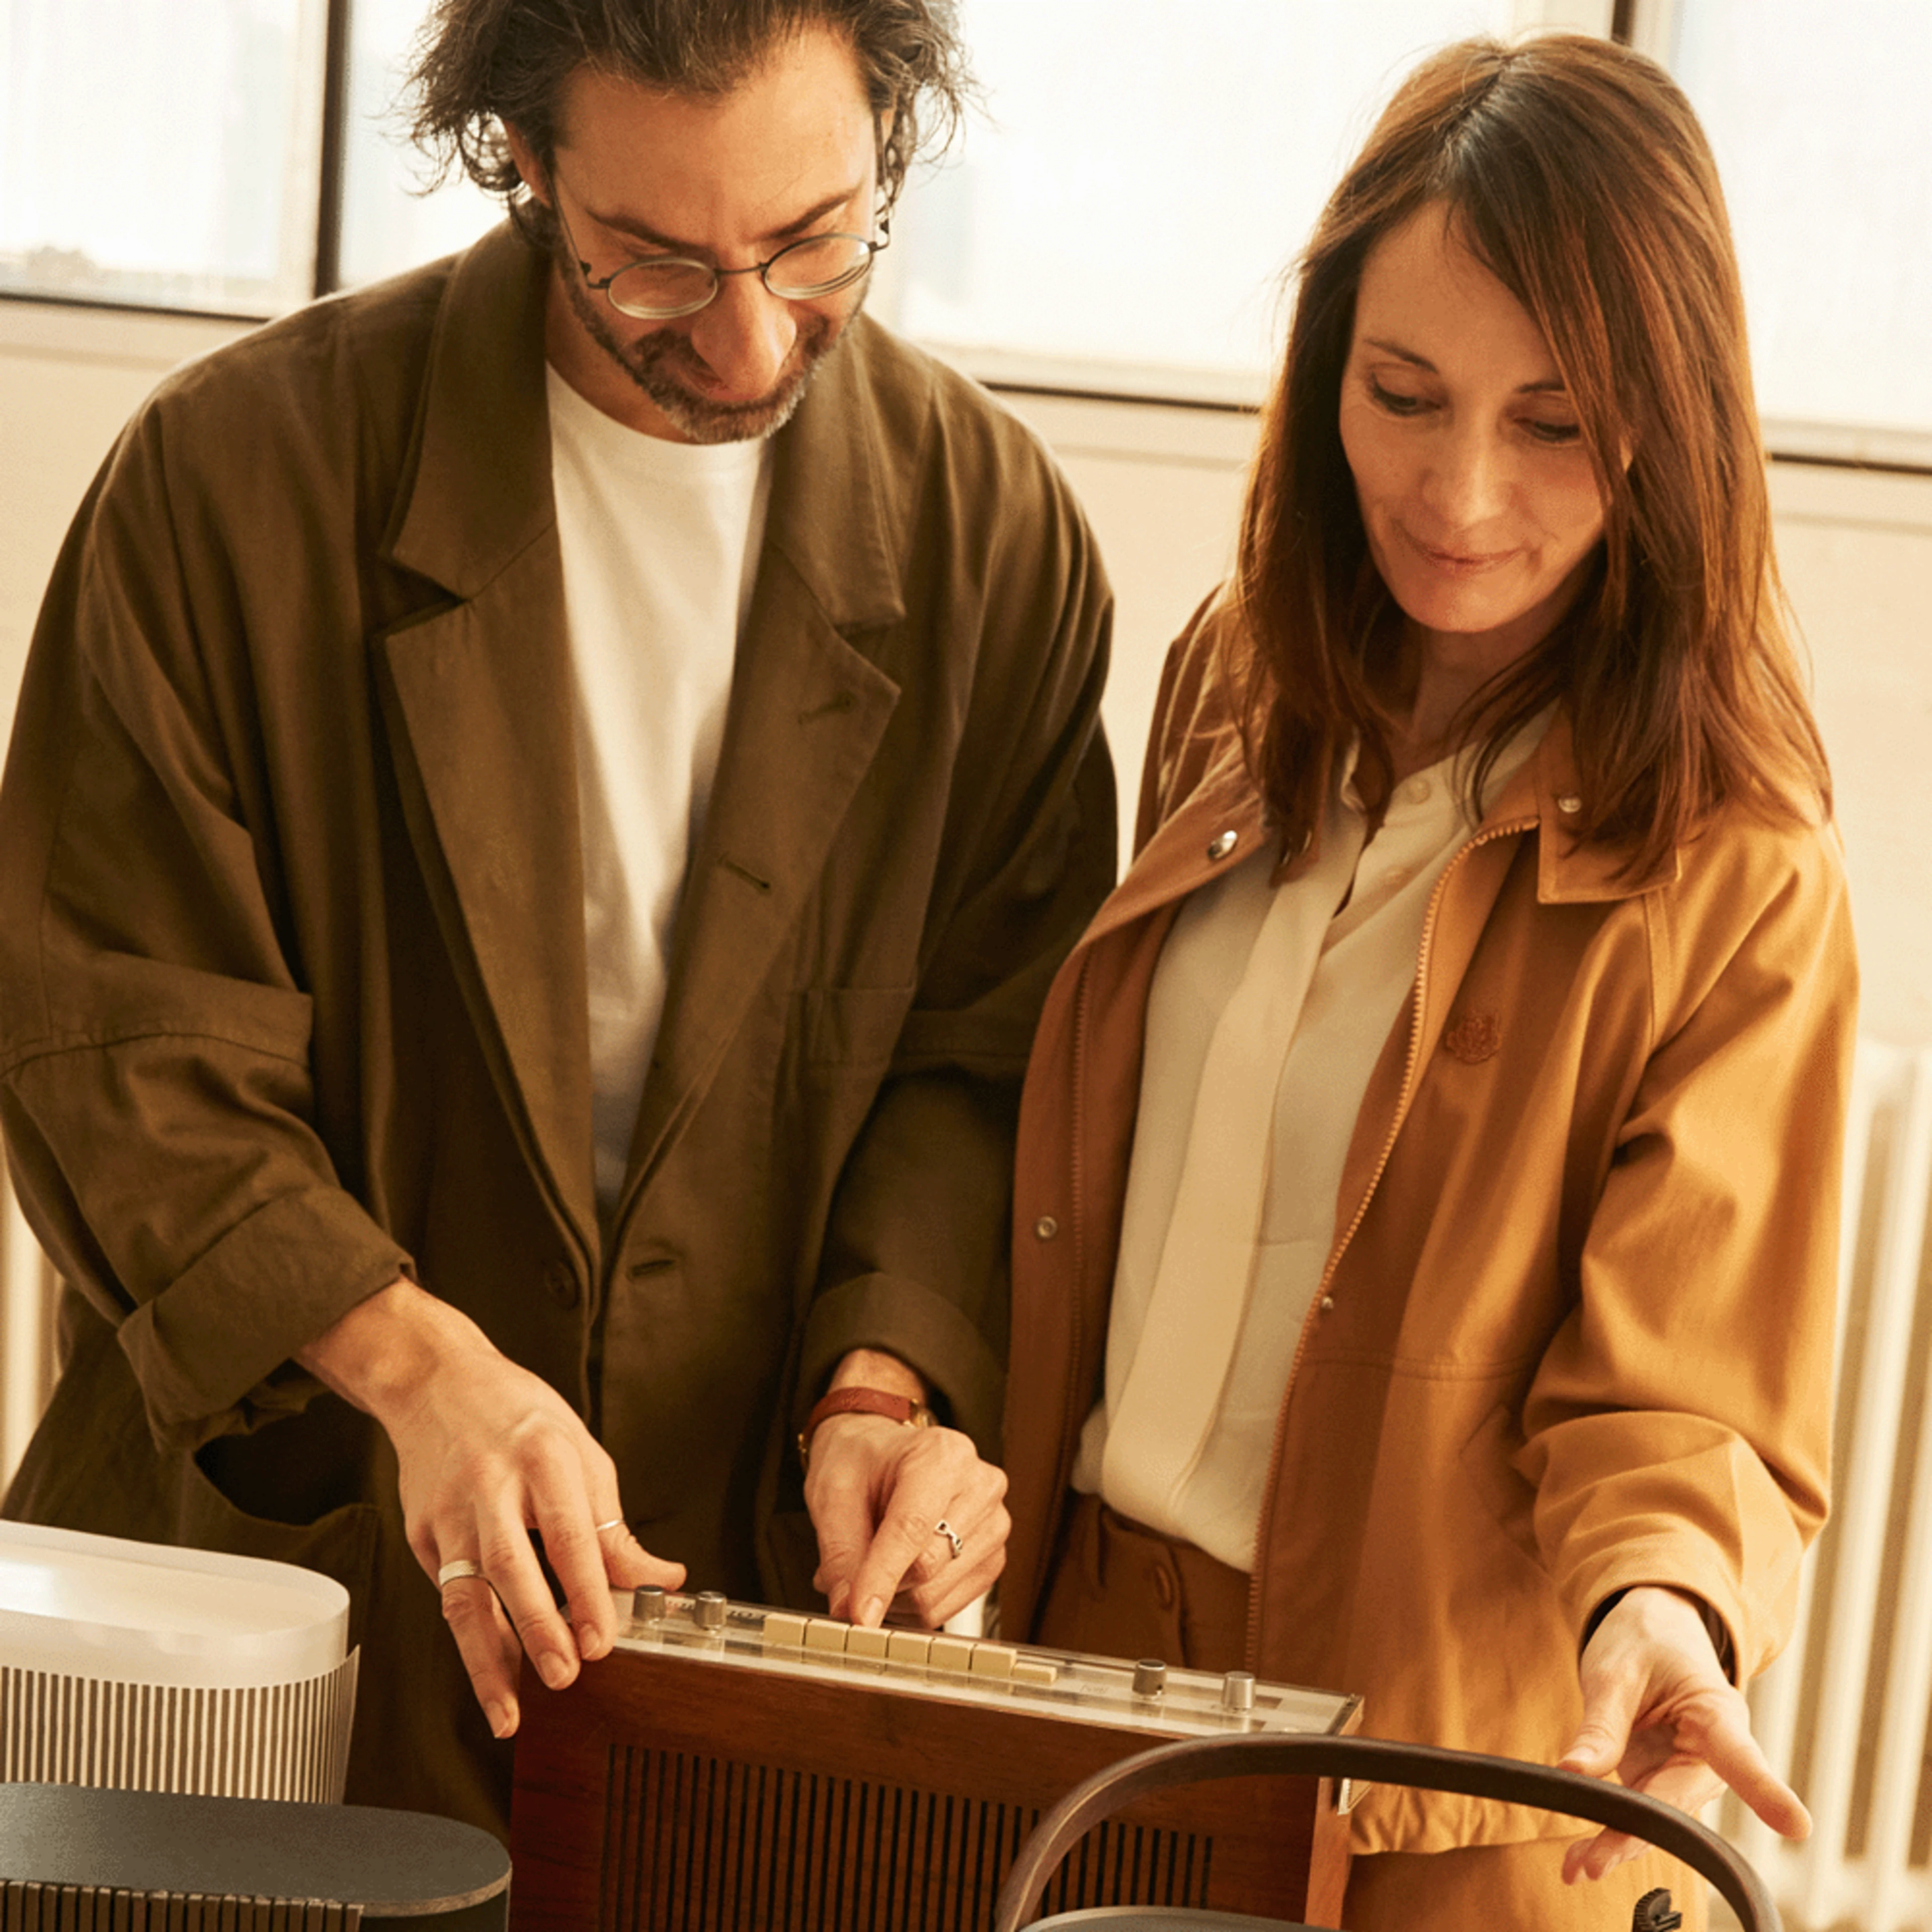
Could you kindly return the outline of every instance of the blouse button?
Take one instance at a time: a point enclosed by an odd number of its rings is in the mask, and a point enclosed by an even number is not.
[[[1211,860],[1217,861],[1227,856],[1234,848],[1238,842],[1238,834],[1234,830],[1231,829],[1222,831],[1211,841],[1207,848],[1207,856]]]
[[[1430,782],[1425,777],[1417,776],[1408,780],[1402,789],[1404,798],[1412,802],[1420,802],[1426,800],[1431,793]]]
[[[1055,1238],[1058,1232],[1058,1223],[1054,1217],[1049,1216],[1041,1216],[1036,1222],[1034,1232],[1039,1240],[1043,1242],[1050,1240]]]

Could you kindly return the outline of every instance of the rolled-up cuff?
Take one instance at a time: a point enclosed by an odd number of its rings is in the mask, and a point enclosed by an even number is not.
[[[943,1419],[970,1436],[982,1457],[998,1459],[1004,1377],[1003,1366],[980,1333],[953,1304],[915,1281],[882,1273],[848,1280],[822,1294],[814,1304],[806,1327],[792,1426],[798,1428],[842,1358],[856,1348],[890,1352],[906,1362],[925,1378]]]
[[[151,1432],[163,1449],[191,1449],[213,1438],[302,1407],[320,1385],[285,1368],[294,1354],[369,1295],[414,1270],[409,1256],[346,1192],[320,1186],[271,1200],[234,1227],[158,1297],[140,1306],[121,1325],[118,1338],[141,1388]]]

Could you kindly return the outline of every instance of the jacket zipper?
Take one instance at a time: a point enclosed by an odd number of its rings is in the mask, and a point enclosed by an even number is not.
[[[1471,853],[1484,844],[1535,829],[1539,820],[1530,818],[1492,827],[1476,834],[1457,850],[1438,880],[1426,909],[1419,947],[1414,1007],[1407,1055],[1395,1114],[1369,1180],[1347,1227],[1334,1246],[1302,1324],[1277,1414],[1265,1478],[1250,1576],[1245,1645],[1246,1665],[1258,1674],[1262,1578],[1275,1491],[1285,1450],[1286,1418],[1289,1398],[1315,1324],[1319,1318],[1341,1259],[1361,1224],[1388,1166],[1406,1112],[1419,1063],[1425,1005],[1424,996],[1438,912],[1453,875]]]

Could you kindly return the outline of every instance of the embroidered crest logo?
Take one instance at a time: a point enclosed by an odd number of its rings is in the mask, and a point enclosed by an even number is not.
[[[1496,1014],[1487,1012],[1466,1012],[1449,1025],[1442,1038],[1442,1047],[1452,1058],[1466,1064],[1478,1065],[1492,1058],[1500,1048],[1502,1031]]]

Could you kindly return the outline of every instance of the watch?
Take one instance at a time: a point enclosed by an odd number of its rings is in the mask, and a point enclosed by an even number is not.
[[[819,1425],[835,1415],[857,1413],[876,1414],[910,1428],[926,1428],[937,1426],[938,1418],[926,1403],[910,1396],[860,1386],[846,1386],[830,1390],[813,1406],[796,1438],[801,1466],[808,1468],[812,1440]]]

